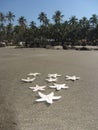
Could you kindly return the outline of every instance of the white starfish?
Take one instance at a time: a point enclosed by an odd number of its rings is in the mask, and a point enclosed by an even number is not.
[[[45,80],[50,83],[52,82],[56,82],[57,80],[57,78],[53,78],[49,77],[51,78],[45,79]]]
[[[62,76],[56,73],[54,74],[48,74],[48,77],[51,78],[56,78],[60,76]]]
[[[73,81],[81,79],[79,78],[81,77],[71,76],[66,75],[65,79],[66,77],[66,80],[72,80]]]
[[[28,82],[26,83],[32,82],[37,78],[33,78],[27,77],[27,79],[20,79],[24,82]]]
[[[47,95],[44,94],[40,92],[38,92],[38,93],[41,98],[36,100],[38,102],[46,101],[47,103],[52,104],[53,102],[53,100],[57,100],[61,98],[61,96],[54,96],[54,92],[52,92]]]
[[[27,74],[30,76],[34,76],[35,77],[41,74],[37,72],[35,73],[31,73]]]
[[[66,89],[64,88],[69,88],[69,87],[65,85],[67,84],[54,84],[54,86],[48,86],[51,88],[56,88],[56,90],[61,90],[62,88]]]
[[[42,86],[36,85],[36,87],[29,87],[29,88],[34,90],[32,91],[36,91],[40,90],[41,91],[46,89],[43,89],[47,86]]]

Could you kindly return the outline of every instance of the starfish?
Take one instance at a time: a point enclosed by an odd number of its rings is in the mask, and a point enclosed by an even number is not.
[[[36,87],[29,87],[29,88],[34,90],[32,91],[36,91],[40,90],[41,91],[46,89],[43,89],[47,86],[42,86],[36,85]]]
[[[53,78],[49,77],[51,78],[45,80],[50,83],[52,82],[56,82],[57,80],[57,78]]]
[[[48,86],[51,88],[56,88],[56,90],[61,90],[63,88],[69,88],[69,87],[65,85],[67,84],[54,84],[54,86]]]
[[[48,77],[51,78],[57,78],[58,76],[62,76],[60,75],[56,73],[57,74],[48,74]]]
[[[27,74],[30,76],[34,76],[35,77],[41,74],[37,72],[35,73],[31,73]]]
[[[38,92],[38,93],[41,98],[36,100],[38,102],[46,101],[47,103],[52,104],[53,102],[53,100],[57,100],[61,98],[61,96],[54,96],[54,92],[52,92],[47,95],[44,94],[40,92]]]
[[[66,80],[72,80],[73,81],[81,79],[79,78],[81,77],[71,76],[66,75]]]
[[[20,79],[24,82],[28,82],[26,83],[32,82],[37,78],[33,78],[27,77],[27,79]]]

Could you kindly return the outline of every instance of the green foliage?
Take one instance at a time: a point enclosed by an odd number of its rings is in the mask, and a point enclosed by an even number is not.
[[[26,47],[42,47],[58,45],[63,45],[65,49],[66,47],[70,45],[70,46],[81,45],[98,45],[98,16],[95,14],[92,15],[90,19],[88,19],[85,17],[84,17],[79,20],[74,16],[70,17],[69,20],[63,20],[64,15],[62,15],[62,12],[58,10],[53,14],[52,18],[53,22],[54,23],[50,23],[50,21],[47,17],[47,14],[43,13],[45,12],[41,12],[38,16],[38,20],[41,22],[40,26],[36,26],[36,23],[33,21],[31,21],[29,26],[27,26],[27,21],[25,17],[23,16],[19,17],[18,21],[18,25],[13,25],[13,21],[15,20],[15,16],[10,10],[6,15],[1,12],[0,13],[0,41],[5,41],[9,42],[13,41],[13,43],[17,44],[22,41]],[[8,24],[5,24],[5,20],[6,22]]]

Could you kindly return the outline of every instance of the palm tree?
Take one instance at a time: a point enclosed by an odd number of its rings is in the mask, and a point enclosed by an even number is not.
[[[10,22],[6,27],[6,35],[8,42],[12,42],[11,41],[13,38],[13,26]]]
[[[62,15],[61,11],[57,10],[54,14],[52,18],[54,22],[53,29],[53,34],[55,41],[55,42],[59,42],[54,44],[56,44],[60,45],[60,43],[62,40],[61,41],[62,37],[61,39],[62,35],[62,22],[61,24],[62,20],[62,17],[63,19],[64,15]]]
[[[95,28],[97,26],[98,22],[98,16],[95,14],[94,13],[90,19],[90,22],[93,28]]]
[[[6,16],[6,17],[10,24],[13,20],[14,22],[15,15],[10,11],[9,11]]]
[[[76,16],[72,16],[69,21],[69,24],[73,26],[73,27],[77,25],[78,23],[78,18],[77,20]]]
[[[57,10],[53,16],[52,19],[54,20],[55,24],[60,24],[62,20],[62,18],[65,16],[61,14],[61,11]]]
[[[5,31],[5,27],[4,22],[6,21],[5,16],[1,11],[0,13],[0,41],[5,40],[6,35]]]
[[[70,26],[68,21],[64,21],[64,23],[62,25],[62,36],[64,40],[64,41],[68,41],[69,39],[68,35],[70,31]]]
[[[5,21],[5,16],[1,11],[0,13],[0,23],[4,23]]]
[[[5,31],[5,27],[3,23],[1,23],[0,26],[0,31]]]
[[[49,23],[49,19],[48,19],[46,14],[43,12],[41,12],[38,17],[38,21],[39,19],[41,23],[45,26],[47,26]]]
[[[79,20],[79,25],[80,29],[87,28],[91,27],[90,26],[89,21],[86,17],[83,17],[83,18]]]
[[[49,19],[48,19],[46,14],[43,12],[41,12],[38,17],[38,21],[39,19],[41,24],[42,23],[40,27],[39,28],[39,33],[40,45],[38,46],[44,46],[45,48],[46,45],[48,34],[49,23]]]
[[[1,11],[0,14],[0,30],[3,31],[5,30],[4,21],[5,23],[5,17],[3,13]]]
[[[76,16],[73,16],[69,18],[69,23],[70,27],[69,38],[71,42],[71,44],[73,47],[76,43],[78,39],[78,18],[77,20]]]
[[[24,35],[26,30],[26,18],[25,20],[24,16],[22,16],[18,19],[19,27],[19,31],[18,38],[19,36],[19,41],[24,41],[25,37]]]
[[[83,17],[83,18],[79,20],[79,38],[82,42],[83,40],[86,41],[89,33],[90,28],[90,24],[88,19],[85,17]]]
[[[33,21],[31,21],[29,26],[30,26],[31,29],[36,29],[36,23]]]
[[[17,45],[20,40],[19,38],[20,26],[19,25],[15,25],[14,28],[13,33],[13,37],[14,41],[16,44]]]
[[[18,20],[18,22],[20,26],[21,27],[25,29],[26,27],[26,18],[25,20],[24,16],[21,16]]]

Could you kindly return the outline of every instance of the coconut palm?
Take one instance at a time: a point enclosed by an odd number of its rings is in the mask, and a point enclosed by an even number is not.
[[[24,16],[21,16],[18,20],[18,22],[20,26],[21,27],[25,29],[26,27],[26,22],[27,22]]]
[[[1,23],[0,26],[0,31],[5,31],[5,27],[3,23]]]
[[[62,18],[65,16],[61,14],[61,11],[57,10],[53,16],[52,19],[54,20],[55,24],[60,24],[62,20]]]
[[[82,40],[80,41],[85,40],[86,42],[88,34],[90,29],[90,25],[89,20],[85,17],[83,17],[83,18],[79,20],[79,31],[78,35],[79,33],[79,39]]]
[[[13,38],[13,26],[10,22],[6,27],[6,33],[7,41],[10,42],[11,42],[11,41]]]
[[[5,16],[1,11],[0,13],[0,30],[3,31],[5,30],[4,21],[5,23]]]
[[[98,22],[98,16],[95,14],[94,13],[90,19],[90,22],[93,28],[95,28],[97,26]]]
[[[70,26],[68,21],[64,21],[64,23],[62,25],[62,36],[64,40],[64,41],[68,41],[69,40],[69,36],[68,35],[70,31]]]
[[[10,24],[13,20],[14,22],[15,15],[10,11],[9,11],[6,16],[6,17]]]
[[[61,11],[57,10],[52,17],[52,18],[54,22],[53,29],[53,38],[54,36],[53,40],[54,38],[57,43],[56,44],[60,45],[61,40],[62,38],[61,39],[62,35],[62,23],[61,23],[63,19],[61,19],[65,16],[63,15],[62,15]]]
[[[69,19],[69,24],[73,26],[74,28],[78,23],[78,18],[77,20],[76,16],[73,16],[69,18],[70,20]]]
[[[5,16],[1,11],[0,13],[0,23],[4,23],[5,21]]]
[[[5,16],[1,11],[0,14],[0,41],[4,40],[6,36],[5,33],[6,35],[5,30],[5,24],[4,26],[5,20],[6,22]]]
[[[41,24],[42,23],[45,27],[46,26],[49,24],[49,19],[48,19],[46,14],[43,12],[41,12],[38,17],[38,21],[39,19]]]
[[[40,22],[41,23],[42,23],[40,27],[39,28],[39,34],[40,44],[41,48],[43,45],[45,48],[46,44],[46,43],[48,35],[49,21],[49,19],[48,19],[46,14],[43,12],[41,12],[38,17],[38,19]],[[44,45],[44,43],[45,43],[45,44]]]
[[[14,41],[16,44],[17,45],[20,39],[19,38],[20,26],[19,25],[15,25],[14,28],[13,33],[13,37]]]
[[[83,18],[79,20],[79,27],[80,25],[82,29],[83,28],[87,26],[87,23],[88,21],[86,17],[83,17]]]
[[[18,32],[19,41],[24,41],[25,37],[24,34],[26,30],[26,20],[24,16],[20,16],[22,17],[19,17],[18,21],[19,25],[19,34]]]
[[[36,29],[36,23],[33,21],[31,21],[29,26],[30,26],[31,29]]]
[[[78,18],[77,20],[76,16],[73,16],[69,18],[69,23],[70,27],[69,38],[72,44],[70,45],[74,46],[76,44],[78,37]]]

